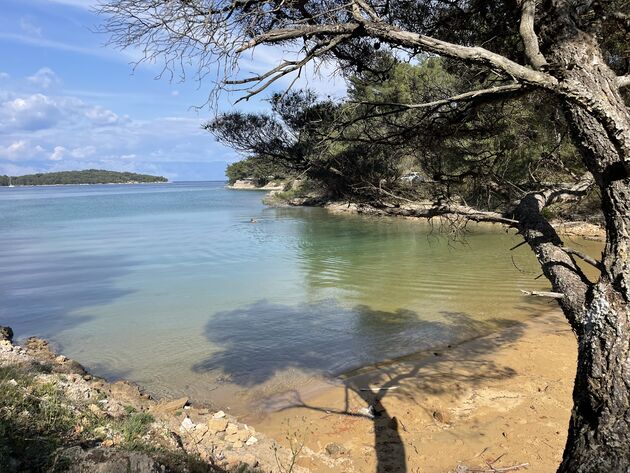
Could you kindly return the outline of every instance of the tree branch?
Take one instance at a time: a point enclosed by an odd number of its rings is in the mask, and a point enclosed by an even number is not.
[[[594,182],[592,175],[587,172],[579,182],[573,185],[554,188],[540,192],[530,193],[522,199],[514,211],[514,215],[519,221],[519,231],[532,249],[541,265],[543,272],[552,285],[553,291],[566,295],[559,302],[566,316],[575,331],[581,330],[586,308],[586,296],[591,284],[589,280],[563,245],[562,241],[554,229],[542,214],[543,208],[553,203],[577,200],[586,194]]]
[[[389,106],[394,106],[406,109],[416,109],[438,107],[455,102],[472,100],[489,96],[498,96],[527,90],[527,86],[516,83],[512,84],[471,91],[439,100],[417,104],[406,104],[390,102],[349,102],[352,103],[358,103],[366,105]]]
[[[619,76],[617,78],[617,87],[622,88],[630,86],[630,73],[629,75]]]
[[[315,37],[345,35],[352,34],[376,38],[394,45],[414,49],[422,49],[426,51],[487,66],[505,73],[517,81],[545,88],[551,88],[557,84],[557,79],[550,75],[524,66],[501,55],[480,47],[462,46],[416,33],[401,30],[387,23],[363,20],[359,23],[350,23],[330,25],[302,25],[279,29],[261,34],[241,45],[236,52],[240,53],[261,44],[271,44],[303,38],[308,39]]]
[[[519,28],[519,32],[522,39],[526,57],[535,70],[539,70],[548,64],[546,60],[540,51],[539,46],[538,39],[534,29],[536,2],[535,0],[523,0],[521,4],[521,19]]]
[[[477,46],[462,46],[416,33],[401,30],[391,25],[381,22],[377,23],[371,22],[365,22],[364,27],[368,35],[399,46],[419,49],[445,56],[487,66],[510,75],[514,80],[545,88],[551,88],[558,83],[557,79],[548,74],[528,68],[499,54]]]

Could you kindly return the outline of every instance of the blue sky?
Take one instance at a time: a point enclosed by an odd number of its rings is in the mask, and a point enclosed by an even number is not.
[[[226,164],[240,158],[233,151],[216,143],[211,135],[200,128],[213,114],[208,108],[196,109],[205,103],[212,83],[172,82],[156,78],[160,70],[157,65],[145,64],[134,69],[132,64],[139,56],[135,51],[120,51],[104,45],[108,37],[92,32],[102,19],[91,11],[94,0],[0,0],[0,139],[0,174],[18,175],[39,172],[94,168],[159,174],[174,180],[223,179]],[[298,86],[310,86],[323,94],[343,95],[345,88],[341,78],[331,81],[306,73]],[[249,64],[242,68],[260,69],[272,64],[286,53],[282,50],[267,48],[259,50]],[[266,94],[238,108],[246,110],[262,110]],[[233,107],[229,98],[224,96],[218,105],[225,112]],[[288,76],[275,90],[292,82]]]

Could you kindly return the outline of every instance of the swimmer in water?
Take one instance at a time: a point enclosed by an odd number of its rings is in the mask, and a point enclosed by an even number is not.
[[[257,223],[257,220],[253,218],[251,218],[250,221],[250,223]]]

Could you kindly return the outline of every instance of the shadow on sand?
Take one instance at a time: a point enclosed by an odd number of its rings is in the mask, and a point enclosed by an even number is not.
[[[193,369],[198,372],[221,370],[235,383],[247,387],[255,387],[270,379],[278,372],[292,368],[333,377],[358,367],[369,365],[409,353],[416,354],[378,367],[369,376],[357,375],[347,377],[344,382],[344,409],[310,405],[302,400],[298,392],[292,392],[286,409],[297,407],[345,416],[371,418],[374,425],[374,443],[378,473],[407,471],[405,448],[399,430],[405,426],[384,408],[382,401],[386,396],[410,395],[414,392],[439,393],[447,383],[461,381],[469,384],[515,376],[514,370],[476,359],[520,337],[524,325],[509,319],[476,320],[464,313],[445,312],[436,320],[423,320],[420,314],[405,309],[393,312],[377,311],[361,305],[348,310],[331,301],[293,307],[261,301],[241,309],[217,313],[206,324],[205,337],[220,350],[210,358],[195,365]],[[496,331],[502,331],[488,343],[479,344],[462,359],[455,360],[451,356],[447,367],[441,352],[446,353],[458,343]],[[375,415],[351,411],[349,400],[354,392],[374,411]],[[429,363],[417,363],[424,350]],[[477,374],[470,380],[471,368]]]

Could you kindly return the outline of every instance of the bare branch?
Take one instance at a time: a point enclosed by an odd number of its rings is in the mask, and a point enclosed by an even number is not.
[[[536,0],[523,0],[521,6],[521,19],[519,28],[519,32],[522,40],[526,56],[532,66],[537,70],[539,70],[548,64],[540,50],[537,36],[534,30],[536,4]]]
[[[602,262],[597,260],[582,252],[573,248],[567,247],[562,247],[566,253],[576,256],[599,270],[603,270],[603,266]]]
[[[617,87],[622,88],[630,86],[630,73],[629,75],[619,76],[617,78]]]
[[[490,96],[499,96],[512,93],[525,91],[529,88],[521,84],[516,83],[507,85],[493,87],[464,93],[440,100],[418,104],[409,104],[381,102],[350,102],[353,103],[359,103],[367,105],[390,106],[399,107],[405,109],[416,109],[438,107],[455,102],[472,100]]]
[[[524,295],[531,296],[542,297],[560,299],[564,298],[564,294],[555,292],[545,291],[531,291],[521,290],[521,291]]]

